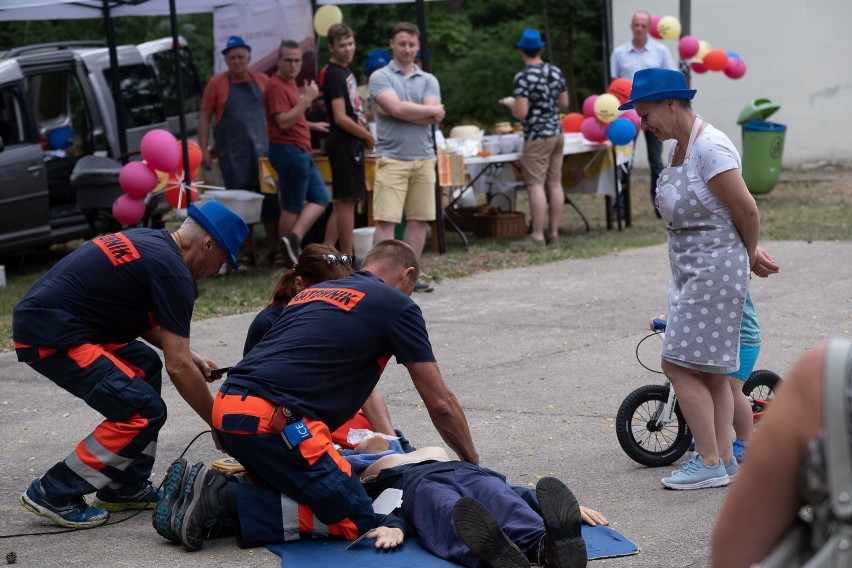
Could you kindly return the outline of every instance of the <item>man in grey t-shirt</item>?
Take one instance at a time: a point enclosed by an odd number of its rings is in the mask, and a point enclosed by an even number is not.
[[[377,152],[379,156],[374,187],[373,204],[376,227],[373,243],[394,238],[395,225],[401,222],[404,211],[406,224],[403,240],[413,248],[419,257],[424,247],[427,224],[436,218],[435,192],[435,155],[433,137],[433,126],[441,121],[445,114],[440,97],[440,88],[436,78],[420,69],[414,62],[419,46],[419,29],[411,23],[400,22],[394,26],[390,43],[393,58],[388,65],[374,72],[369,79],[370,96],[374,103],[377,131]],[[431,291],[431,285],[419,281],[414,291]]]

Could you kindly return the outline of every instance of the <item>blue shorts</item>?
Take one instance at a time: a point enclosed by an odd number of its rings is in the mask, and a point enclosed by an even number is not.
[[[284,210],[293,213],[301,212],[306,201],[324,206],[329,204],[329,194],[324,181],[311,155],[302,148],[296,145],[270,143],[269,158],[271,164],[277,172],[279,177],[279,190],[282,200],[282,206]]]
[[[739,352],[740,366],[738,370],[728,375],[746,382],[753,370],[760,351],[760,345],[745,345],[741,343]]]

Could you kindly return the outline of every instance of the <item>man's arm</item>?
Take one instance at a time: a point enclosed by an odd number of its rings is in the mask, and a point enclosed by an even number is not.
[[[278,113],[273,116],[276,124],[281,130],[286,131],[296,124],[310,106],[319,93],[317,85],[313,80],[305,85],[305,87],[303,95],[299,102],[286,111]]]
[[[210,110],[200,110],[197,128],[198,141],[202,151],[202,166],[209,171],[212,167],[212,163],[209,150],[209,135],[213,112]]]
[[[413,383],[425,404],[433,424],[445,443],[458,455],[461,460],[476,464],[479,462],[479,455],[474,445],[467,421],[463,409],[452,391],[446,386],[437,364],[433,362],[420,362],[405,364]]]
[[[394,90],[390,89],[377,94],[374,98],[377,106],[382,113],[397,119],[418,124],[438,124],[443,118],[445,113],[443,105],[437,100],[426,98],[423,104],[402,101]]]
[[[159,328],[158,337],[151,334],[146,334],[145,338],[153,343],[159,341],[164,354],[166,371],[181,396],[205,422],[212,427],[212,413],[213,399],[206,385],[205,376],[199,365],[202,361],[190,350],[188,338],[184,338],[165,329]]]
[[[339,97],[331,100],[331,106],[335,124],[348,133],[363,140],[368,148],[375,147],[375,140],[371,133],[366,129],[362,127],[348,116],[346,112],[346,103],[344,97]]]
[[[374,389],[365,403],[363,404],[361,409],[375,432],[383,433],[392,436],[396,436],[389,414],[387,407],[383,398],[378,389]]]

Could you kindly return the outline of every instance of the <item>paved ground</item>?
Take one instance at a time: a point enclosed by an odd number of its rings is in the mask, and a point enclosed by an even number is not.
[[[440,284],[434,293],[415,296],[424,311],[435,350],[446,379],[464,405],[484,464],[507,474],[512,482],[532,485],[541,475],[554,475],[565,481],[585,504],[607,513],[614,527],[639,544],[643,551],[636,556],[595,562],[591,566],[658,567],[707,566],[710,529],[727,490],[675,492],[662,489],[658,480],[672,468],[648,469],[633,462],[619,449],[612,420],[622,399],[636,387],[659,380],[638,365],[633,353],[650,317],[664,310],[668,268],[664,246],[655,246],[588,260],[571,260],[548,265],[479,275]],[[823,337],[852,332],[852,243],[765,242],[765,246],[782,266],[782,273],[767,280],[753,279],[753,294],[763,329],[764,347],[757,365],[783,374],[803,351]],[[64,455],[98,422],[98,416],[86,406],[14,360],[13,354],[0,354],[0,455],[0,533],[5,534],[52,532],[54,526],[28,513],[18,503],[18,495],[31,481]],[[201,552],[190,554],[156,536],[147,513],[115,526],[66,534],[27,536],[0,540],[0,553],[16,552],[19,565],[39,567],[89,565],[106,556],[113,567],[211,566],[275,567],[279,559],[264,549],[239,550],[231,539],[207,543]],[[400,366],[391,365],[380,385],[395,421],[417,446],[441,444],[418,397]],[[226,364],[237,362],[251,314],[199,322],[193,329],[193,346]],[[154,480],[160,481],[167,466],[204,427],[167,382],[165,391],[171,414],[161,436]],[[219,457],[206,435],[187,452],[191,462]]]

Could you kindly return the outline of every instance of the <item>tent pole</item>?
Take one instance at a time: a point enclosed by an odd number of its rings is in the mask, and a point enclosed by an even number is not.
[[[124,109],[120,88],[120,75],[121,71],[119,66],[117,54],[117,45],[114,26],[110,13],[110,8],[108,0],[103,0],[103,10],[105,29],[108,45],[111,73],[111,87],[113,95],[117,131],[118,131],[119,157],[123,163],[127,163],[127,155],[128,150],[123,107]]]
[[[192,173],[190,169],[188,151],[188,145],[186,142],[186,126],[184,108],[184,94],[180,56],[180,49],[176,11],[175,0],[169,0],[170,19],[172,36],[172,51],[174,60],[175,72],[175,79],[177,91],[178,110],[180,137],[182,152],[182,157],[184,168],[184,177],[187,209],[191,201],[191,191]]]
[[[679,0],[679,14],[681,23],[682,31],[681,37],[691,34],[691,0]],[[687,87],[691,87],[691,68],[688,61],[681,58],[679,62],[679,69],[686,75]]]

